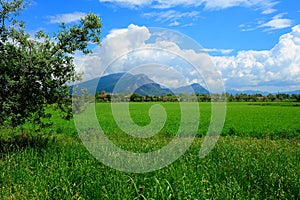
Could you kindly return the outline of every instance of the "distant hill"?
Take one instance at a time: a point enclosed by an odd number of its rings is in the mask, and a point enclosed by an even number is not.
[[[171,90],[166,88],[162,88],[159,84],[155,83],[148,83],[150,84],[146,84],[138,88],[135,92],[136,93],[142,96],[167,96],[165,95],[170,94],[174,95],[174,94]]]
[[[255,94],[262,94],[264,96],[268,96],[266,95],[271,94],[275,95],[279,92],[268,92],[264,91],[250,90],[239,91],[237,90],[226,90],[226,92],[233,95],[240,94],[254,95]],[[300,90],[296,90],[294,91],[288,91],[280,92],[278,93],[285,94],[300,94]]]
[[[185,94],[189,95],[193,93],[200,94],[209,94],[209,91],[207,90],[199,84],[198,83],[194,83],[194,84],[186,86],[180,87],[176,89],[174,89],[175,94],[177,95],[181,94]]]
[[[78,92],[81,89],[86,88],[90,94],[94,93],[96,91],[100,93],[104,90],[108,93],[114,93],[121,94],[119,93],[128,94],[136,93],[142,96],[164,96],[168,94],[178,95],[183,94],[189,95],[193,93],[202,94],[209,94],[209,91],[197,83],[189,85],[171,89],[165,88],[160,85],[152,80],[146,75],[142,74],[133,75],[129,73],[116,73],[97,78],[78,84]],[[270,92],[254,90],[226,90],[226,92],[233,95],[240,94],[246,94],[250,95],[257,94],[261,94],[264,96],[268,95]],[[300,90],[291,91],[280,92],[278,93],[291,94],[300,94]],[[276,93],[270,93],[273,94],[278,94]]]
[[[246,90],[242,91],[236,90],[226,90],[226,92],[233,95],[240,94],[254,95],[255,94],[263,94],[261,95],[265,96],[269,94],[269,92],[262,91],[252,90]]]
[[[289,94],[291,95],[292,94],[300,94],[300,90],[296,90],[294,91],[284,92],[282,93]],[[281,92],[280,91],[280,93],[281,93]]]
[[[141,74],[134,75],[127,73],[115,73],[117,74],[112,74],[98,78],[93,79],[79,84],[78,87],[78,91],[84,88],[88,90],[88,93],[93,93],[96,91],[100,93],[104,90],[108,93],[112,93],[119,94],[121,93],[128,94],[136,93],[142,96],[164,96],[168,94],[175,94],[177,95],[181,93],[186,94],[196,93],[203,94],[210,94],[207,90],[200,85],[195,83],[190,86],[185,86],[171,90],[167,88],[164,88],[159,84],[150,79],[147,75]]]

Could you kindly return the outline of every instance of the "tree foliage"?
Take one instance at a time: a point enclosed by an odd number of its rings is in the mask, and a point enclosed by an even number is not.
[[[43,31],[39,31],[33,36],[29,35],[25,29],[24,23],[16,20],[16,16],[26,5],[23,0],[0,0],[0,17],[1,21],[0,36],[0,125],[8,125],[14,127],[22,124],[27,120],[41,124],[42,119],[49,116],[45,110],[47,105],[54,104],[66,113],[71,113],[71,99],[69,95],[69,88],[68,83],[79,77],[75,72],[74,59],[73,55],[77,50],[87,54],[92,52],[88,47],[89,43],[93,43],[100,44],[100,34],[101,22],[98,16],[91,13],[81,19],[80,23],[74,25],[69,27],[64,24],[61,24],[59,31],[51,36]]]

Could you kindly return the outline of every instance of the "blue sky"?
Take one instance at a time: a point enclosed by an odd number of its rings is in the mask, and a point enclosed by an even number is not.
[[[145,44],[150,27],[157,27],[171,29],[187,35],[201,45],[211,57],[218,71],[221,75],[227,89],[254,89],[275,92],[273,91],[300,90],[300,4],[298,0],[178,0],[89,0],[75,1],[65,0],[39,1],[35,0],[22,12],[20,18],[24,20],[28,31],[32,33],[41,29],[51,33],[57,31],[60,22],[75,23],[83,16],[90,12],[95,13],[101,17],[103,25],[101,35],[103,43],[102,47],[95,47],[95,56],[86,58],[77,53],[75,61],[79,70],[86,72],[86,79],[93,78],[93,72],[103,60],[115,59],[112,54],[108,55],[107,51],[123,53],[133,47],[139,47],[136,41],[129,41],[144,35],[145,39],[140,41],[141,46]],[[112,38],[119,43],[127,41],[127,46],[120,52],[120,47],[111,45]],[[190,79],[186,82],[195,82],[195,79]],[[128,29],[132,32],[125,34]],[[118,33],[124,36],[115,36]]]

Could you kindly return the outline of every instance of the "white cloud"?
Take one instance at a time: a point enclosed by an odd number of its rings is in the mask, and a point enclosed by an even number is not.
[[[153,33],[147,27],[131,25],[127,28],[112,30],[104,39],[101,47],[97,47],[94,54],[88,57],[77,55],[75,59],[78,71],[85,71],[85,80],[100,76],[109,63],[113,63],[105,73],[111,73],[132,70],[132,68],[143,65],[150,74],[157,74],[151,78],[163,84],[180,84],[182,85],[196,81],[201,82],[204,80],[199,77],[199,72],[195,74],[195,68],[187,65],[180,57],[186,58],[192,64],[200,69],[200,73],[206,75],[206,83],[213,85],[214,81],[216,82],[213,77],[217,77],[218,73],[221,73],[227,88],[240,89],[259,89],[277,91],[292,90],[300,88],[300,25],[294,26],[291,32],[283,35],[279,38],[279,42],[270,50],[258,51],[251,50],[247,51],[240,51],[234,56],[215,56],[210,58],[205,54],[187,48],[183,48],[175,41],[184,41],[177,36],[170,35],[168,38],[163,35],[166,33]],[[175,77],[174,73],[167,72],[166,68],[160,71],[149,66],[159,63],[163,66],[167,66],[167,69],[175,69],[182,76],[187,79],[179,81],[174,81]],[[230,53],[232,50],[208,49],[203,49],[204,51]],[[218,69],[217,73],[210,68],[213,68],[211,58],[214,62]],[[157,36],[163,39],[153,40],[151,40]],[[131,52],[134,48],[136,51]],[[175,85],[166,85],[169,86],[177,86]],[[145,62],[148,65],[144,66]]]
[[[78,21],[82,18],[86,16],[86,13],[80,12],[73,12],[75,13],[60,14],[53,16],[49,16],[50,20],[50,23],[69,23]]]
[[[150,75],[153,79],[159,83],[169,87],[174,87],[186,85],[196,80],[200,83],[204,82],[200,74],[204,74],[210,86],[211,91],[216,91],[221,83],[222,80],[217,78],[220,74],[213,70],[213,62],[206,53],[201,52],[197,53],[195,50],[185,47],[183,50],[178,43],[182,42],[188,38],[181,39],[179,33],[175,32],[168,34],[166,29],[161,29],[156,32],[156,29],[149,30],[148,28],[134,25],[130,25],[128,28],[112,30],[104,39],[101,47],[97,47],[92,56],[88,56],[77,55],[75,59],[76,69],[79,72],[84,72],[84,80],[88,80],[106,74],[120,72],[124,71],[133,73],[141,67],[146,75]],[[155,70],[149,66],[159,65],[167,69]],[[198,74],[194,73],[195,69],[194,65],[198,67]],[[170,69],[176,71],[176,73],[169,72]],[[177,73],[177,79],[173,77]],[[156,76],[153,75],[155,71]]]
[[[179,26],[181,24],[177,21],[173,21],[175,22],[171,22],[168,26]]]
[[[146,6],[150,6],[156,8],[169,8],[181,5],[186,6],[197,6],[201,5],[204,1],[205,0],[98,0],[101,2],[112,3],[125,7],[134,8]]]
[[[219,53],[224,54],[229,54],[233,52],[233,49],[223,49],[209,48],[204,48],[203,50],[206,52],[210,53],[211,52]]]
[[[75,58],[75,62],[77,67],[77,71],[84,72],[84,80],[88,80],[97,77],[101,75],[103,70],[112,62],[116,59],[132,50],[132,49],[141,48],[145,45],[145,41],[149,39],[150,35],[149,30],[145,27],[141,27],[131,24],[128,28],[112,30],[104,39],[101,47],[97,47],[94,50],[94,54],[90,56],[86,56],[78,55]],[[122,66],[119,66],[121,71]],[[119,69],[114,69],[117,71]]]
[[[279,41],[272,49],[263,51],[241,51],[235,56],[212,57],[217,67],[222,72],[223,76],[226,80],[226,85],[230,88],[253,88],[257,87],[272,88],[281,88],[281,91],[286,90],[289,88],[300,88],[300,25],[293,27],[291,32],[283,35],[280,37]]]
[[[243,7],[254,7],[262,10],[266,13],[271,12],[271,8],[277,4],[279,2],[272,0],[98,0],[101,2],[105,2],[118,4],[118,5],[126,7],[133,8],[145,6],[150,6],[154,8],[158,8],[163,9],[170,8],[178,6],[193,7],[198,7],[204,4],[205,8],[205,9],[214,10],[226,9],[227,8],[240,6]]]
[[[194,25],[194,23],[187,23],[189,24],[184,24],[183,27],[189,27]]]
[[[282,17],[287,13],[282,13],[273,17],[272,20],[269,21],[258,26],[258,28],[268,28],[264,30],[267,31],[281,29],[291,27],[293,23],[293,21],[289,19]]]
[[[158,22],[163,22],[161,23],[169,22],[169,26],[176,26],[180,25],[179,19],[180,20],[182,20],[184,18],[189,18],[193,20],[194,20],[199,17],[199,12],[197,11],[185,12],[181,12],[173,10],[167,10],[169,11],[159,12],[152,12],[143,14],[144,17],[147,17],[156,18],[157,23]]]
[[[291,27],[293,25],[293,21],[290,19],[284,18],[284,15],[288,14],[286,13],[281,13],[272,17],[271,20],[267,21],[267,22],[264,20],[259,20],[255,25],[253,24],[243,24],[239,26],[242,28],[242,31],[251,31],[259,29],[264,29],[263,31],[265,32],[282,29]]]
[[[191,7],[189,6],[197,7],[201,5],[206,1],[204,0],[156,0],[156,1],[154,0],[154,7],[157,8],[170,8],[178,6],[184,6]]]
[[[271,14],[277,11],[276,9],[271,8],[267,8],[267,9],[262,11],[262,14],[269,15],[267,14]]]
[[[224,9],[232,7],[253,7],[261,9],[265,10],[263,11],[270,9],[278,3],[279,2],[277,2],[273,0],[205,0],[206,3],[205,6],[206,9],[210,9],[217,10]]]
[[[152,3],[152,0],[99,0],[99,2],[112,3],[117,4],[124,7],[128,7],[133,9],[136,8],[149,5]]]

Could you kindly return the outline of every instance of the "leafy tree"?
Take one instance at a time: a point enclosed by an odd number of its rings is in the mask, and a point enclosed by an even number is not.
[[[273,94],[269,94],[266,96],[267,100],[272,102],[276,100],[276,98]]]
[[[298,94],[293,94],[291,98],[292,98],[292,100],[299,102],[300,102],[300,95]]]
[[[226,97],[228,102],[230,102],[234,101],[234,96],[232,94],[226,93]]]
[[[133,102],[140,102],[142,98],[139,94],[135,93],[133,93],[130,97],[130,101]]]
[[[276,94],[276,99],[279,101],[284,101],[284,100],[288,101],[290,99],[290,95],[288,94],[287,94],[280,93]]]
[[[89,42],[100,44],[100,34],[101,22],[98,16],[91,13],[81,19],[80,23],[68,27],[62,23],[59,31],[52,36],[42,31],[37,32],[34,36],[30,36],[25,30],[24,23],[16,20],[16,16],[26,5],[23,0],[0,0],[0,85],[0,125],[7,125],[13,127],[21,125],[27,120],[42,125],[42,119],[51,116],[46,113],[46,105],[54,104],[70,117],[71,111],[71,99],[69,95],[69,89],[68,82],[72,81],[78,77],[75,71],[73,60],[73,56],[76,51],[80,51],[86,54],[91,53],[88,47]]]

